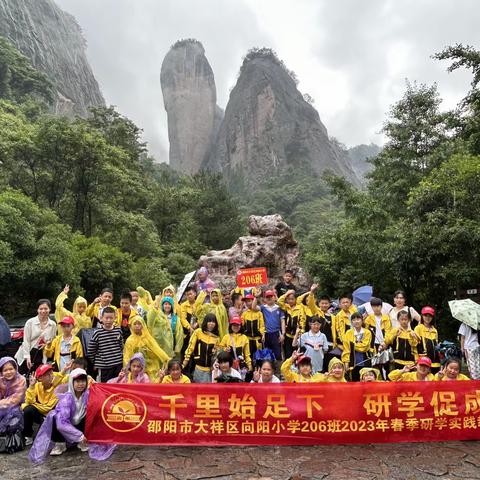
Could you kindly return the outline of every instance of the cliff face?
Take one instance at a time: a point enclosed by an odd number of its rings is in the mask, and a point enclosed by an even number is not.
[[[55,86],[57,93],[57,99],[54,111],[59,114],[77,114],[85,116],[89,106],[104,105],[104,99],[85,55],[86,43],[79,26],[73,16],[63,11],[51,0],[0,0],[0,34],[10,40],[14,46],[30,59],[34,67],[48,76]]]
[[[209,156],[224,112],[216,104],[216,89],[213,71],[205,55],[204,48],[200,42],[193,40],[183,40],[173,45],[162,63],[160,80],[164,99],[164,103],[168,118],[168,129],[170,148],[169,158],[171,167],[185,174],[194,174],[199,170]]]
[[[233,179],[240,171],[252,178],[264,177],[288,165],[297,166],[307,163],[319,174],[328,169],[334,173],[345,177],[356,184],[360,183],[346,155],[329,140],[327,130],[320,120],[318,113],[303,97],[297,88],[293,76],[271,51],[267,50],[246,57],[241,69],[237,83],[231,93],[214,149],[205,167],[222,171],[228,179]]]

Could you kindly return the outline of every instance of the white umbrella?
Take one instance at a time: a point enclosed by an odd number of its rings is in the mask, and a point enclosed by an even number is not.
[[[476,330],[478,330],[480,325],[480,304],[477,303],[470,299],[463,299],[461,300],[453,300],[448,302],[452,315],[454,318]]]

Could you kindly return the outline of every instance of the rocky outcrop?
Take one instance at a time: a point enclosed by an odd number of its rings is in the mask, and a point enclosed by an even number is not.
[[[311,286],[311,280],[299,265],[299,248],[291,229],[283,220],[280,215],[268,215],[266,216],[250,216],[248,221],[249,235],[240,237],[230,249],[219,251],[210,251],[199,259],[199,265],[208,267],[210,278],[224,291],[229,291],[236,286],[236,273],[240,268],[267,267],[269,286],[273,287],[279,280],[287,268],[296,272],[296,278],[300,288],[306,290]]]
[[[229,181],[239,173],[248,171],[248,177],[255,182],[272,174],[289,165],[294,166],[309,165],[318,173],[329,170],[357,184],[359,180],[350,165],[347,155],[333,143],[329,139],[327,131],[314,107],[307,102],[297,88],[294,74],[290,72],[270,49],[252,50],[246,57],[241,68],[238,80],[230,95],[216,143],[216,147],[205,168],[222,171]]]
[[[165,107],[168,118],[168,133],[170,146],[169,157],[170,166],[177,171],[186,174],[193,174],[198,172],[209,156],[224,112],[216,104],[216,89],[213,71],[205,55],[204,49],[201,43],[195,40],[183,40],[174,44],[166,56],[162,64],[160,77]]]
[[[74,17],[60,9],[52,0],[0,0],[0,35],[9,39],[16,48],[29,58],[35,68],[46,74],[53,83],[57,91],[57,104],[53,107],[56,113],[86,115],[88,107],[93,106],[104,105],[104,101],[97,82],[86,57],[86,43],[79,26]]]

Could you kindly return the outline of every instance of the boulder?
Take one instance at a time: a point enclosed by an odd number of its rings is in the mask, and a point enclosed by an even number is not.
[[[231,248],[219,251],[211,251],[199,258],[199,266],[204,266],[208,268],[210,277],[225,293],[236,287],[236,275],[239,268],[266,267],[269,281],[268,287],[273,287],[281,278],[284,271],[288,269],[294,271],[296,275],[296,282],[301,290],[307,290],[311,284],[311,280],[307,273],[300,267],[299,262],[300,251],[298,244],[295,240],[291,229],[283,220],[280,215],[255,216],[251,215],[248,221],[249,235],[240,237]]]

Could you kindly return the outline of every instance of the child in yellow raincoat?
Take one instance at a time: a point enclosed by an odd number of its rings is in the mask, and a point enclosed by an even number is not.
[[[435,380],[440,381],[461,381],[470,380],[470,378],[464,374],[460,373],[461,367],[461,360],[456,358],[449,358],[445,363],[443,367],[435,376]]]
[[[345,368],[344,364],[339,358],[333,357],[330,361],[328,365],[328,372],[324,376],[324,381],[329,382],[346,382],[345,375]]]
[[[145,368],[145,372],[152,381],[157,378],[162,365],[166,364],[170,358],[167,354],[158,344],[147,328],[142,318],[138,315],[130,318],[130,326],[131,334],[125,341],[123,362],[126,366],[135,353],[142,353],[145,359],[146,364]]]
[[[175,303],[172,297],[166,296],[161,299],[157,297],[155,302],[155,306],[149,309],[147,315],[147,325],[148,329],[158,344],[169,357],[173,358],[176,354],[178,357],[182,349],[184,338],[183,328],[179,318],[174,311]],[[160,300],[160,305],[157,305]]]
[[[312,362],[310,357],[300,354],[295,350],[290,358],[284,361],[281,367],[281,372],[284,377],[286,382],[301,383],[321,382],[326,380],[322,373],[313,373],[312,366]],[[292,364],[296,361],[298,373],[292,370]]]
[[[360,370],[360,381],[363,382],[378,382],[382,381],[380,378],[380,372],[378,369],[369,367],[365,367]]]
[[[71,312],[64,307],[64,303],[68,296],[70,289],[69,285],[67,284],[57,298],[55,302],[55,318],[58,324],[59,324],[64,317],[69,316],[75,318],[75,327],[72,334],[76,335],[81,328],[92,328],[92,318],[86,314],[87,306],[87,300],[79,295],[75,300]]]
[[[208,293],[205,291],[200,292],[197,298],[197,303],[199,306],[197,312],[198,323],[201,325],[206,314],[213,313],[217,319],[219,336],[222,338],[228,333],[228,314],[226,308],[223,303],[223,299],[221,290],[216,288],[211,291],[210,296],[210,303],[204,303]]]

